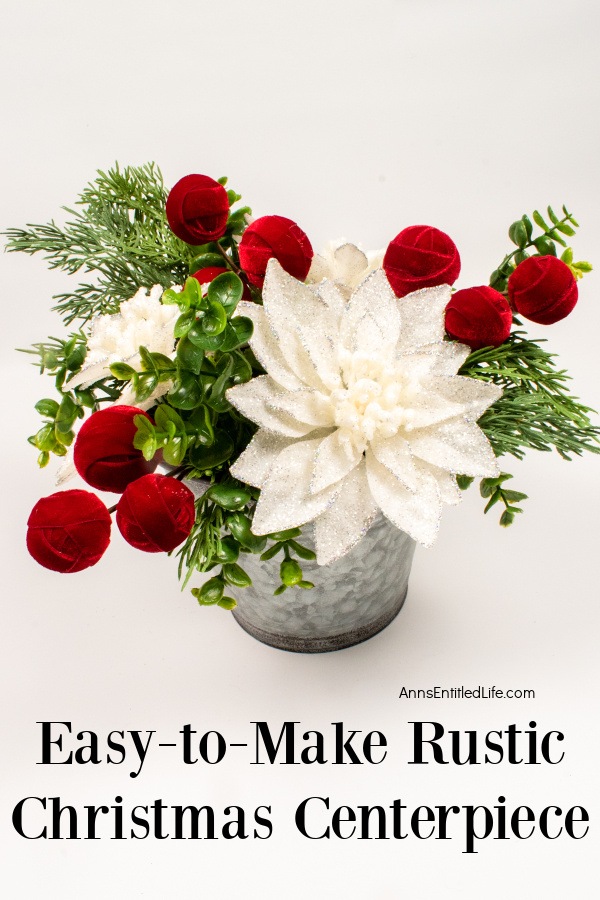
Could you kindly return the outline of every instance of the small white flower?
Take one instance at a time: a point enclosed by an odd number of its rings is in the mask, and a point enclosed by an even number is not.
[[[312,262],[306,281],[310,284],[316,284],[326,279],[335,283],[345,299],[349,299],[352,292],[370,273],[382,265],[384,251],[378,251],[367,255],[355,245],[342,240],[328,242],[322,255],[315,255]]]
[[[342,556],[360,540],[380,509],[391,522],[427,547],[434,542],[438,529],[442,503],[459,503],[460,496],[454,475],[491,476],[499,472],[492,448],[476,421],[502,393],[497,386],[456,375],[471,350],[462,344],[445,341],[444,312],[452,291],[448,285],[420,290],[397,300],[381,268],[367,277],[346,301],[338,286],[327,280],[310,287],[287,275],[275,260],[270,260],[263,291],[263,306],[241,302],[238,311],[254,320],[251,348],[268,373],[229,390],[226,396],[237,409],[261,427],[231,469],[232,475],[261,490],[253,521],[254,533],[263,534],[299,526],[314,520],[318,563],[327,564]]]
[[[139,347],[144,346],[151,352],[157,352],[173,358],[175,340],[173,334],[174,323],[180,313],[178,305],[164,305],[159,301],[164,290],[159,284],[148,290],[142,288],[129,300],[121,303],[118,313],[99,315],[92,321],[86,357],[81,370],[68,383],[69,389],[80,386],[86,387],[110,375],[109,365],[116,362],[124,362],[135,368],[140,364]]]

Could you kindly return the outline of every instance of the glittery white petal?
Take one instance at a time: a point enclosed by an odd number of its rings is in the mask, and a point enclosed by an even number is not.
[[[410,490],[415,491],[418,485],[418,480],[408,442],[400,433],[389,438],[377,439],[372,441],[366,455],[372,453],[381,465],[385,467]]]
[[[420,473],[426,473],[434,477],[438,487],[442,503],[449,505],[456,505],[462,500],[462,493],[457,483],[455,476],[444,470],[426,463],[423,460],[415,459],[415,466]]]
[[[279,412],[290,415],[294,418],[318,428],[329,428],[334,427],[333,407],[330,396],[317,391],[306,388],[301,390],[288,392],[282,389],[274,399],[267,401],[267,410],[274,412]]]
[[[265,370],[270,374],[272,378],[284,387],[293,390],[303,387],[304,383],[296,376],[287,363],[279,342],[267,320],[264,309],[256,303],[241,301],[236,309],[236,314],[250,318],[254,325],[254,331],[250,341],[250,345],[256,357]]]
[[[411,350],[430,343],[443,340],[445,333],[445,321],[444,312],[451,296],[451,288],[447,284],[435,287],[422,289],[411,293],[397,300],[401,321],[401,333],[398,347],[400,351]]]
[[[354,547],[364,535],[374,520],[378,511],[370,491],[366,475],[366,469],[364,459],[345,479],[343,489],[327,509],[315,521],[315,540],[318,565],[326,565],[335,561]]]
[[[420,472],[417,492],[409,491],[382,465],[371,454],[367,460],[367,473],[370,490],[375,501],[385,516],[399,528],[424,545],[431,546],[435,540],[439,527],[441,508],[438,485],[434,477],[428,473]]]
[[[475,424],[462,419],[455,419],[441,424],[434,429],[413,432],[409,441],[413,455],[433,465],[454,473],[472,476],[492,477],[498,474],[498,465],[490,444],[481,430]]]
[[[328,373],[335,365],[334,351],[337,340],[337,319],[316,292],[286,273],[275,259],[270,259],[263,288],[263,307],[270,325],[281,344],[282,350],[290,368],[308,386],[319,388],[328,383],[323,381],[320,373],[323,368]]]
[[[415,350],[408,350],[400,351],[395,358],[399,361],[404,361],[414,376],[419,378],[429,375],[451,376],[456,374],[471,352],[470,348],[457,342],[442,341],[422,346]]]
[[[276,408],[278,401],[283,404],[290,393],[267,374],[254,378],[249,382],[230,388],[226,393],[226,397],[232,405],[253,422],[269,430],[287,437],[302,437],[314,429],[316,425],[300,421],[289,413]]]
[[[377,270],[367,277],[356,290],[349,301],[342,317],[340,337],[343,346],[349,353],[384,354],[396,346],[400,330],[400,320],[397,307],[397,300],[382,270]]]
[[[261,488],[275,463],[280,453],[293,442],[293,439],[283,437],[264,430],[260,428],[243,452],[230,469],[231,474],[241,481],[254,487]]]
[[[350,243],[344,243],[334,251],[334,258],[337,269],[336,280],[341,280],[350,286],[359,283],[369,264],[366,255],[357,247]]]
[[[446,404],[448,409],[448,415],[439,417],[434,421],[442,421],[452,416],[451,410],[458,407],[466,418],[472,421],[477,421],[486,409],[499,399],[502,394],[502,389],[497,385],[461,376],[445,377],[423,378],[421,384],[425,390],[436,394],[440,405]],[[419,424],[415,423],[415,427],[423,427]]]
[[[334,282],[327,280],[323,280],[320,284],[316,285],[313,289],[328,307],[339,322],[346,304],[346,299],[340,291],[339,287]]]
[[[253,519],[252,529],[255,534],[261,535],[302,525],[312,520],[324,512],[336,496],[340,489],[340,485],[335,485],[311,496],[309,488],[314,467],[316,451],[321,442],[321,438],[297,441],[282,450],[262,488]]]
[[[316,451],[314,471],[311,481],[310,492],[317,493],[344,478],[360,461],[362,455],[349,440],[344,437],[339,429],[338,429],[323,439]]]

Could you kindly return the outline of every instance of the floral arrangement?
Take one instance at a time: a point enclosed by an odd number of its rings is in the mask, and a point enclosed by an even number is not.
[[[157,166],[99,171],[62,228],[53,223],[8,230],[8,250],[42,254],[53,268],[96,275],[54,300],[72,333],[33,346],[41,371],[52,376],[58,396],[36,403],[44,423],[30,439],[43,468],[53,454],[63,459],[57,478],[61,487],[75,471],[94,489],[122,495],[111,509],[91,491],[62,489],[38,502],[29,516],[27,542],[32,557],[51,570],[74,573],[98,562],[110,543],[112,512],[124,540],[144,552],[178,552],[180,576],[186,585],[194,571],[215,573],[193,593],[202,605],[236,606],[228,590],[249,585],[242,554],[281,555],[279,594],[291,588],[310,589],[301,562],[316,555],[301,542],[302,526],[314,522],[317,563],[327,566],[353,548],[379,514],[427,547],[436,539],[442,505],[458,503],[462,491],[478,478],[487,510],[501,503],[500,525],[509,526],[527,495],[510,488],[497,460],[507,454],[520,459],[527,449],[556,450],[564,458],[599,449],[599,429],[589,421],[590,410],[570,394],[568,374],[556,368],[553,356],[523,330],[522,320],[549,326],[572,312],[578,300],[578,281],[592,266],[575,260],[567,241],[579,226],[570,212],[524,215],[509,227],[511,248],[485,285],[453,288],[462,270],[458,248],[444,232],[430,226],[405,226],[381,253],[367,254],[351,243],[333,243],[316,256],[307,235],[290,219],[274,214],[254,219],[225,181],[194,174],[182,178],[167,195]]]

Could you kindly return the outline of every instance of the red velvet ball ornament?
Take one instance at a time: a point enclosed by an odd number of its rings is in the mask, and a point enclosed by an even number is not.
[[[308,274],[313,256],[313,250],[307,235],[290,219],[275,215],[261,217],[250,224],[244,232],[239,247],[240,264],[251,284],[262,289],[268,261],[275,257],[285,271],[302,282]]]
[[[396,296],[401,297],[415,290],[445,284],[452,285],[458,277],[461,267],[460,256],[454,243],[448,235],[434,227],[421,225],[408,227],[399,233],[390,243],[386,251],[383,262],[384,271]]]
[[[461,290],[454,293],[446,308],[445,326],[449,336],[475,349],[489,346],[496,347],[503,343],[509,336],[512,324],[512,313],[508,302],[504,296],[490,286],[480,286]]]
[[[574,275],[566,264],[558,258],[549,255],[530,257],[519,264],[508,279],[508,296],[517,313],[530,320],[539,324],[552,324],[566,317],[575,307],[578,297],[578,288]]]
[[[98,497],[84,490],[66,490],[40,499],[31,512],[28,520],[27,545],[29,552],[38,563],[48,569],[63,573],[77,572],[96,564],[105,552],[110,541],[111,519],[106,507]]]
[[[80,476],[91,486],[100,490],[122,493],[129,483],[155,470],[158,464],[158,458],[146,462],[140,450],[134,449],[133,442],[137,430],[134,421],[134,416],[141,415],[151,419],[145,412],[136,407],[124,406],[113,406],[95,412],[84,422],[77,435],[74,447],[74,464]]]
[[[229,213],[229,200],[225,188],[218,182],[206,175],[191,174],[179,180],[170,192],[166,204],[166,215],[170,227],[177,237],[191,245],[200,245],[217,240],[223,236],[226,230]]]
[[[136,548],[148,552],[169,552],[177,546],[189,535],[195,520],[194,495],[186,486],[174,478],[155,474],[146,475],[131,483],[126,489],[118,504],[116,512],[116,523],[121,533],[127,542]]]

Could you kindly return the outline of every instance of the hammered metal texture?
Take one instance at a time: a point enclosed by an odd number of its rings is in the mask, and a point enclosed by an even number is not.
[[[289,589],[281,596],[273,597],[273,590],[279,583],[280,557],[264,562],[254,555],[246,554],[241,562],[253,581],[252,586],[238,592],[238,605],[233,614],[240,625],[256,638],[272,646],[299,652],[321,652],[350,646],[367,639],[390,623],[401,607],[406,595],[415,544],[410,537],[379,516],[362,540],[346,555],[332,564],[320,567],[314,562],[301,561],[305,579],[315,583],[313,590]],[[314,526],[305,526],[300,541],[314,550]]]

